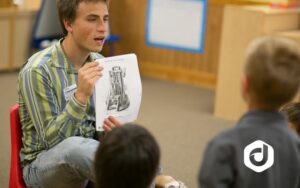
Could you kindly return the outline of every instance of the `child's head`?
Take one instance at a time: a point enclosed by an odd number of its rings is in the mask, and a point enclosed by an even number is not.
[[[119,128],[114,129],[106,135],[100,145],[96,154],[95,165],[96,183],[97,187],[106,188],[148,188],[154,180],[159,167],[160,153],[159,147],[154,137],[144,128],[138,125],[132,124],[127,124]]]
[[[300,104],[299,102],[295,102],[293,103],[289,103],[283,106],[280,111],[287,115],[289,123],[289,127],[295,131],[296,131],[299,136],[300,136]]]
[[[243,96],[252,103],[263,108],[273,109],[277,109],[284,104],[291,100],[295,95],[299,89],[300,77],[300,48],[296,42],[284,38],[264,37],[253,42],[249,47],[247,52],[245,70],[245,79],[248,84],[243,84]]]

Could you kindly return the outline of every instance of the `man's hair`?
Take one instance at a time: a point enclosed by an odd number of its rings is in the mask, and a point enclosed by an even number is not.
[[[256,40],[249,46],[246,57],[245,74],[249,82],[250,95],[253,97],[256,103],[268,108],[277,109],[284,104],[293,98],[299,89],[300,79],[300,50],[297,43],[289,39],[272,37],[264,37]]]
[[[160,156],[160,149],[154,137],[144,128],[136,124],[125,124],[124,126],[114,129],[105,136],[96,153],[95,164],[96,184],[98,188],[148,188],[152,183],[157,172],[158,172]]]
[[[57,8],[61,26],[65,35],[67,34],[67,31],[64,26],[63,20],[67,20],[68,22],[72,22],[75,20],[78,7],[81,2],[105,2],[109,7],[109,1],[111,0],[56,0]]]
[[[300,137],[300,102],[291,102],[293,103],[289,103],[283,106],[280,111],[287,115],[288,119],[288,121],[295,125],[296,131]]]

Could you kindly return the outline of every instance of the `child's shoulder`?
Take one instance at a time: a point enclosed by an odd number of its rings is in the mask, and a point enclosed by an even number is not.
[[[238,138],[238,134],[237,129],[238,128],[235,127],[225,130],[214,137],[210,142],[211,143],[225,145],[230,145],[236,142]]]

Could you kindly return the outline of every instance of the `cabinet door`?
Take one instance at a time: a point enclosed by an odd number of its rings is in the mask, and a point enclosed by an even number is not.
[[[11,2],[13,1],[9,0],[1,0],[0,3],[0,7],[7,7],[11,6]]]
[[[30,53],[30,45],[31,41],[34,18],[34,13],[32,12],[28,12],[26,13],[17,15],[14,22],[13,33],[14,33],[12,59],[12,67],[10,68],[20,68],[26,61],[29,57]]]
[[[4,70],[8,68],[10,63],[10,58],[9,60],[10,53],[9,55],[10,51],[11,47],[10,48],[11,42],[10,43],[11,38],[10,27],[11,29],[10,21],[10,17],[8,16],[1,16],[0,19],[0,34],[1,38],[0,47],[0,70]]]

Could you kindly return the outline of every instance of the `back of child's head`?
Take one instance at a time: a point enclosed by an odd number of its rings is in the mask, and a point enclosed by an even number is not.
[[[115,128],[104,137],[103,142],[101,142],[96,154],[95,164],[96,184],[98,188],[148,188],[154,180],[159,167],[160,153],[159,145],[149,131],[139,125],[133,124],[126,124],[119,128]]]
[[[292,124],[292,129],[294,129],[300,137],[300,102],[291,102],[293,103],[289,103],[283,106],[280,111],[287,115],[289,123]]]
[[[278,108],[292,99],[298,90],[300,81],[300,49],[297,43],[289,39],[272,37],[265,37],[256,40],[250,45],[247,52],[245,70],[245,75],[249,83],[249,93],[254,99],[256,103],[269,108]]]

